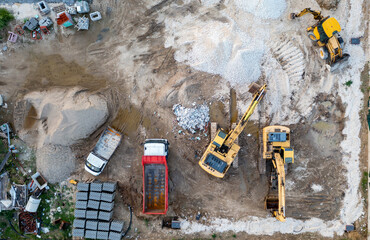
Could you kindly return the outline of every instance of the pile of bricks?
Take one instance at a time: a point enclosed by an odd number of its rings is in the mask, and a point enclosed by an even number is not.
[[[120,240],[122,235],[124,223],[123,221],[112,220],[113,211],[116,186],[116,182],[90,183],[79,182],[77,185],[77,189],[75,209],[75,219],[73,223],[73,229],[72,233],[73,237],[82,237],[92,239],[101,239]]]

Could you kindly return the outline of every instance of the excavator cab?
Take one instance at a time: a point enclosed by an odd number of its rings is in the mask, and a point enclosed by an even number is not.
[[[280,154],[284,162],[284,164],[293,163],[294,163],[294,150],[291,148],[286,148],[282,147],[281,149],[281,153]]]

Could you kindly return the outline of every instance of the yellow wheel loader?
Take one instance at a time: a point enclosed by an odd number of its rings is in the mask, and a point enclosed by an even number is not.
[[[242,118],[239,122],[234,129],[227,133],[223,129],[217,130],[217,124],[213,125],[211,124],[211,142],[204,153],[199,162],[200,167],[207,172],[212,175],[219,178],[223,178],[231,165],[235,159],[240,148],[235,142],[238,137],[245,128],[250,117],[254,111],[257,105],[262,99],[266,92],[266,85],[260,86],[254,83],[250,87],[249,91],[254,94],[252,101]],[[216,133],[216,134],[212,134],[212,131]],[[216,135],[214,138],[212,135]]]
[[[262,140],[261,149],[262,154],[261,158],[264,162],[266,164],[272,165],[270,172],[271,176],[269,184],[269,191],[265,199],[265,208],[271,211],[273,216],[281,222],[285,222],[286,217],[285,212],[285,176],[288,163],[294,163],[294,152],[290,145],[290,129],[283,126],[270,126],[264,128],[261,136]]]
[[[339,33],[341,29],[339,22],[334,18],[329,16],[327,17],[323,17],[320,11],[315,11],[307,8],[298,13],[290,13],[290,19],[298,18],[304,15],[309,13],[313,15],[314,19],[318,21],[317,23],[310,27],[306,29],[308,36],[312,41],[320,47],[319,54],[320,58],[327,61],[325,62],[329,65],[328,69],[332,71],[337,68],[332,68],[334,64],[344,60],[348,59],[350,55],[343,53],[344,42],[342,38]]]

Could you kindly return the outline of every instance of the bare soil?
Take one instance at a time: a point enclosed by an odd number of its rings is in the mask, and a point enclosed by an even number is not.
[[[163,25],[155,22],[156,12],[166,10],[170,1],[165,0],[148,9],[141,1],[130,0],[124,1],[105,0],[92,5],[104,13],[103,21],[94,23],[89,32],[79,32],[68,37],[59,33],[53,41],[42,41],[32,44],[25,43],[12,47],[10,51],[0,58],[0,83],[9,104],[14,103],[27,92],[58,87],[82,86],[92,92],[99,92],[105,96],[109,104],[110,116],[107,123],[99,129],[87,140],[74,146],[73,150],[77,157],[77,168],[71,178],[82,180],[96,179],[118,181],[120,193],[117,197],[114,217],[128,221],[128,204],[132,206],[134,215],[130,236],[145,239],[169,239],[182,237],[181,232],[160,229],[160,217],[142,215],[142,176],[141,155],[143,151],[142,143],[147,138],[166,138],[170,141],[169,170],[169,215],[176,215],[193,221],[199,212],[203,218],[201,223],[213,217],[219,217],[237,220],[252,216],[265,217],[270,215],[264,208],[263,200],[268,190],[268,178],[260,175],[256,166],[259,155],[258,130],[268,124],[264,119],[250,123],[239,139],[241,150],[239,154],[239,169],[231,168],[224,179],[215,179],[198,167],[198,162],[209,141],[209,134],[200,133],[193,135],[187,132],[179,134],[176,120],[171,108],[177,101],[185,105],[195,102],[209,104],[211,121],[217,121],[219,126],[228,129],[237,118],[236,101],[240,98],[231,90],[231,99],[216,99],[214,84],[220,77],[197,71],[174,60],[174,49],[164,47]],[[308,118],[290,127],[292,131],[292,145],[295,150],[295,163],[290,166],[287,178],[287,216],[299,219],[319,218],[333,221],[338,215],[346,184],[339,145],[343,138],[344,107],[339,97],[331,95],[319,95],[316,100],[316,106]],[[124,133],[124,139],[102,174],[95,178],[83,170],[84,161],[104,128],[108,123]],[[318,239],[323,237],[316,234],[306,234],[297,236],[276,234],[275,239]],[[170,14],[183,14],[188,11],[198,11],[192,3],[167,12]],[[15,122],[17,118],[10,120],[14,106],[10,105],[8,110],[0,110],[0,120]],[[31,106],[25,122],[17,125],[32,129],[34,112]],[[270,239],[271,236],[249,236],[239,233],[237,239]],[[312,183],[323,186],[322,192],[313,192]],[[217,235],[223,239],[233,239],[232,232]],[[200,234],[192,234],[190,238],[205,237]],[[196,141],[193,136],[199,136],[202,140]]]

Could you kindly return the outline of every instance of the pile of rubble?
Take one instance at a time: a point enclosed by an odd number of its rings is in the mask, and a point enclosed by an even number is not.
[[[206,105],[199,105],[195,106],[192,108],[188,108],[184,107],[180,104],[177,104],[173,106],[173,109],[174,113],[177,117],[178,125],[184,129],[189,130],[192,134],[196,133],[196,130],[203,130],[207,128],[209,120],[210,120],[209,111],[209,107]]]

